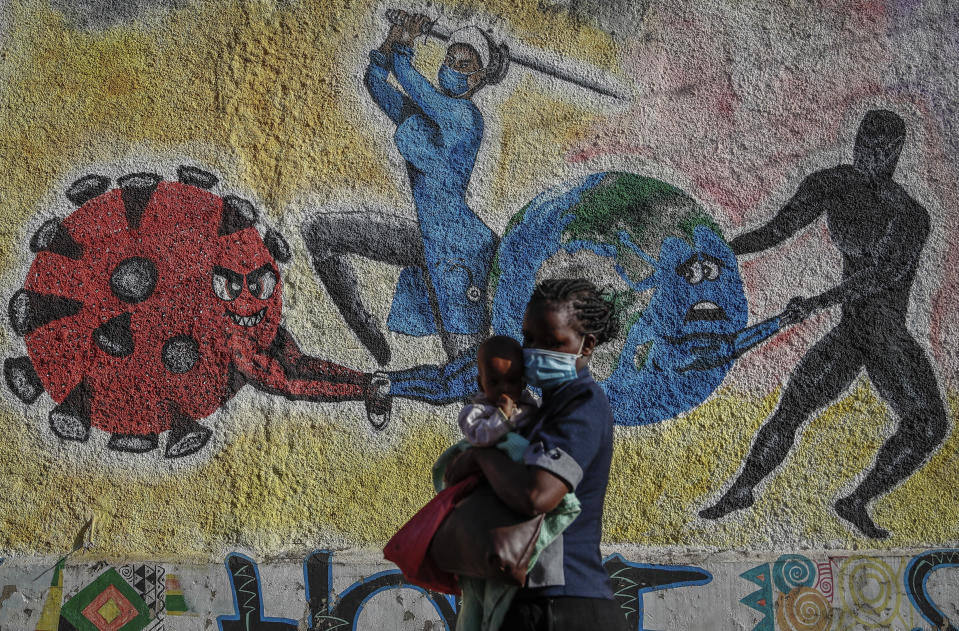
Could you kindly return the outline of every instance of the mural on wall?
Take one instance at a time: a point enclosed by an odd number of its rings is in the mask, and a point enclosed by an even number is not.
[[[934,628],[946,631],[959,631],[944,613],[946,603],[936,603],[930,596],[927,589],[927,581],[933,572],[942,568],[959,567],[959,550],[935,550],[915,556],[909,563],[905,571],[905,590],[911,603]],[[957,603],[948,603],[955,607]]]
[[[265,559],[326,545],[374,549],[429,498],[428,471],[437,454],[458,437],[449,407],[476,392],[476,344],[490,333],[520,337],[523,312],[536,280],[563,275],[586,276],[611,292],[625,314],[619,338],[593,357],[594,374],[610,398],[617,427],[603,541],[675,549],[909,549],[952,546],[959,538],[959,503],[952,502],[959,438],[949,425],[958,409],[959,245],[953,210],[959,202],[953,70],[959,61],[950,7],[908,1],[771,3],[768,10],[715,0],[704,11],[690,3],[440,0],[419,6],[361,0],[332,8],[326,3],[139,0],[124,8],[106,0],[9,0],[0,13],[0,94],[15,106],[0,112],[0,171],[6,174],[0,261],[9,326],[2,328],[5,383],[0,401],[0,493],[21,500],[0,512],[0,555],[66,552],[75,527],[95,511],[103,535],[83,556],[210,559],[237,547]],[[771,620],[815,596],[780,592],[771,582]],[[182,592],[169,574],[165,597],[167,617],[186,610]]]
[[[887,559],[857,556],[828,558],[822,561],[814,561],[801,554],[782,555],[775,562],[761,564],[740,574],[742,578],[760,587],[739,601],[763,615],[752,631],[827,631],[831,629],[924,629],[927,623],[934,629],[952,631],[956,629],[944,614],[944,607],[955,607],[956,601],[936,603],[929,595],[925,587],[929,575],[937,569],[956,566],[958,558],[955,550],[941,550],[920,554],[908,560]]]
[[[393,140],[406,163],[418,220],[376,212],[317,212],[302,227],[316,273],[351,329],[381,365],[391,362],[391,351],[378,322],[359,298],[359,282],[347,255],[355,255],[402,267],[387,324],[390,331],[413,336],[440,335],[448,362],[389,373],[391,394],[442,405],[466,398],[476,390],[476,345],[491,331],[520,339],[523,310],[544,264],[561,250],[570,255],[585,251],[619,260],[631,252],[653,267],[638,284],[620,272],[634,293],[660,288],[632,327],[615,373],[604,383],[618,424],[641,425],[669,419],[698,405],[719,386],[735,357],[779,330],[778,319],[745,330],[747,307],[736,260],[709,214],[686,193],[662,181],[624,173],[596,173],[565,190],[543,192],[513,216],[501,240],[466,204],[466,193],[483,135],[483,116],[470,99],[479,89],[501,82],[507,70],[510,50],[495,44],[487,32],[470,26],[452,33],[436,87],[412,66],[413,41],[433,28],[428,17],[392,10],[387,13],[391,26],[382,46],[371,52],[364,82],[376,105],[398,126]],[[634,237],[654,252],[661,246],[661,264],[632,243]],[[640,347],[656,340],[641,362],[634,357]],[[404,91],[387,81],[392,74]],[[588,85],[604,95],[610,91]]]
[[[700,516],[711,520],[753,505],[753,489],[780,465],[793,447],[798,429],[816,412],[844,393],[863,368],[879,395],[888,402],[898,418],[898,430],[884,442],[870,470],[852,493],[835,502],[836,513],[870,538],[887,538],[890,532],[874,524],[867,511],[867,505],[911,475],[943,441],[950,428],[933,368],[923,348],[915,341],[906,324],[911,289],[930,228],[930,214],[892,178],[906,136],[905,122],[889,110],[870,110],[859,125],[852,165],[842,165],[812,174],[803,181],[797,193],[769,223],[735,238],[730,245],[738,256],[774,247],[825,214],[831,240],[843,254],[842,281],[819,296],[794,298],[788,305],[781,320],[798,323],[822,309],[841,304],[841,322],[811,348],[792,373],[776,410],[759,431],[740,474],[716,504],[700,512]]]
[[[617,172],[592,174],[567,190],[549,191],[538,196],[515,215],[504,237],[496,261],[494,277],[493,331],[521,339],[523,312],[538,279],[568,272],[567,257],[584,252],[592,256],[579,263],[587,268],[574,271],[582,274],[610,259],[627,287],[617,297],[633,321],[613,373],[600,383],[608,394],[616,422],[622,425],[644,425],[669,419],[702,403],[720,384],[737,356],[780,330],[776,320],[745,328],[748,308],[736,260],[709,214],[694,199],[675,187],[653,178]],[[659,260],[648,253],[659,251]]]
[[[105,176],[89,175],[74,182],[65,195],[78,208],[64,219],[45,220],[29,242],[36,256],[22,288],[9,299],[10,328],[25,338],[28,356],[5,359],[3,372],[9,389],[26,404],[34,403],[45,390],[55,402],[48,421],[54,434],[64,440],[87,442],[92,427],[110,433],[109,449],[138,453],[157,449],[160,434],[169,431],[164,456],[176,459],[197,452],[207,443],[213,431],[198,422],[220,407],[245,384],[286,398],[319,401],[364,400],[372,423],[381,426],[390,408],[383,378],[303,354],[292,335],[282,325],[282,285],[278,265],[291,259],[290,247],[278,232],[267,227],[262,238],[257,228],[259,215],[250,201],[231,195],[220,197],[207,191],[219,181],[210,173],[187,165],[178,169],[178,182],[169,182],[150,172],[120,177],[114,190]]]
[[[87,584],[65,594],[63,580],[64,564],[61,560],[55,567],[49,589],[44,598],[44,603],[34,627],[37,631],[162,631],[165,615],[178,615],[184,611],[182,592],[170,594],[179,590],[175,575],[167,574],[163,565],[131,564],[108,568]]]
[[[110,568],[63,603],[60,613],[59,631],[139,631],[157,627],[151,621],[151,613],[143,594],[139,593],[116,569]]]

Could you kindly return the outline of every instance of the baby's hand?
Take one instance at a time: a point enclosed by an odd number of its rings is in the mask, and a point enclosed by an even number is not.
[[[503,393],[498,398],[496,402],[497,406],[507,418],[511,418],[517,409],[516,402],[507,394]]]

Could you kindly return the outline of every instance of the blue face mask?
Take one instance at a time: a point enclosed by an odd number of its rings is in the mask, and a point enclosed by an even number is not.
[[[459,97],[467,93],[470,89],[468,82],[468,78],[473,73],[467,74],[454,70],[445,64],[439,66],[438,77],[439,86],[452,96]]]
[[[525,377],[530,385],[546,390],[554,388],[576,378],[577,374],[576,361],[581,355],[583,343],[581,341],[580,352],[575,354],[531,348],[523,348],[524,359]]]

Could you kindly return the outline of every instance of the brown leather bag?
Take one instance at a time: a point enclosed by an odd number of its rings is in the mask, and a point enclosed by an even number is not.
[[[430,544],[429,554],[434,563],[443,570],[457,575],[485,579],[493,579],[520,586],[524,585],[530,561],[539,537],[544,514],[532,518],[513,511],[500,500],[485,479],[475,490],[459,502],[437,530]]]

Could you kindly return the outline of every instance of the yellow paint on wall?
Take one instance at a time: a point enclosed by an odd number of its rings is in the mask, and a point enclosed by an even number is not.
[[[250,407],[257,398],[250,396],[210,422],[232,428],[222,444],[211,444],[206,462],[185,468],[153,456],[123,456],[124,466],[96,466],[97,459],[116,457],[100,442],[73,446],[82,457],[68,456],[39,421],[24,428],[22,417],[7,408],[0,418],[1,495],[19,500],[0,514],[0,548],[16,553],[59,554],[69,549],[74,536],[91,512],[99,512],[91,550],[79,553],[95,558],[215,560],[230,550],[248,550],[264,556],[297,555],[318,547],[379,546],[432,495],[428,474],[434,458],[458,437],[452,406],[423,413],[399,401],[396,420],[384,434],[374,434],[367,427],[360,404],[320,405],[266,402],[266,412]],[[784,539],[796,545],[845,549],[919,547],[930,542],[956,540],[959,529],[959,511],[953,475],[959,439],[952,435],[926,466],[874,506],[875,520],[894,535],[880,543],[852,533],[829,509],[846,484],[870,463],[880,443],[881,424],[891,422],[870,388],[860,384],[853,393],[810,422],[786,463],[762,489],[754,507],[717,523],[701,521],[695,516],[736,472],[760,424],[776,403],[775,395],[757,399],[723,392],[687,416],[653,426],[618,429],[605,518],[605,541],[650,545],[769,549]],[[953,416],[959,411],[959,395],[949,396]]]

